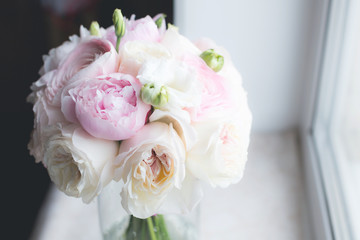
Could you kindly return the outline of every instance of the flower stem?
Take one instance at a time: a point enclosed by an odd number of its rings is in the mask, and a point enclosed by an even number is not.
[[[156,232],[156,236],[157,236],[159,240],[162,240],[162,235],[161,230],[159,225],[159,221],[158,220],[157,215],[155,215],[150,218],[153,218],[156,231],[154,232]]]
[[[170,239],[166,226],[164,218],[164,216],[160,214],[155,217],[158,219],[160,229],[159,230],[161,233],[164,240],[170,240]]]
[[[150,233],[151,240],[157,240],[154,230],[153,221],[152,223],[152,219],[153,218],[149,217],[148,216],[147,221],[149,229],[149,233]]]
[[[124,237],[125,235],[125,239],[130,239],[131,232],[133,228],[133,224],[134,218],[131,214],[129,221],[129,224],[126,231]]]
[[[119,52],[119,48],[121,37],[117,37],[116,46],[116,51]]]
[[[146,234],[146,223],[145,221],[141,221],[141,233],[140,238],[141,240],[145,240],[147,239]]]

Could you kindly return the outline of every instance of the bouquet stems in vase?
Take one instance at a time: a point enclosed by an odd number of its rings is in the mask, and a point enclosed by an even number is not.
[[[201,183],[207,183],[214,187],[226,187],[241,180],[246,161],[252,117],[247,102],[247,95],[242,86],[241,77],[232,63],[229,53],[209,39],[202,39],[192,42],[180,34],[178,28],[166,23],[164,14],[136,19],[134,15],[127,20],[117,8],[113,15],[113,26],[102,28],[95,20],[88,29],[81,26],[79,35],[73,35],[64,43],[43,57],[44,64],[40,71],[40,78],[31,87],[32,91],[27,100],[34,105],[34,128],[29,146],[30,153],[47,168],[50,178],[59,189],[69,196],[81,198],[85,204],[99,196],[99,213],[104,239],[198,239],[198,217],[192,217],[203,195]]]
[[[98,205],[101,228],[104,240],[135,239],[155,239],[159,240],[163,239],[180,240],[184,240],[199,239],[199,206],[198,206],[190,212],[186,214],[156,214],[147,218],[138,218],[126,212],[120,203],[121,201],[121,197],[118,193],[123,187],[123,183],[119,182],[112,182],[104,188],[98,199]]]

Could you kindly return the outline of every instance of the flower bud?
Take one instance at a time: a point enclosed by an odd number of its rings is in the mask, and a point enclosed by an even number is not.
[[[125,33],[125,23],[124,18],[120,9],[115,9],[113,15],[113,22],[115,29],[115,35],[119,38],[121,38]]]
[[[141,98],[144,103],[150,104],[156,108],[160,108],[167,104],[168,100],[168,92],[165,86],[163,86],[159,87],[152,83],[147,83],[142,87],[141,92]]]
[[[90,34],[94,36],[100,36],[100,27],[97,21],[92,21],[90,27]]]
[[[116,46],[116,50],[119,51],[120,41],[122,37],[125,33],[125,23],[124,18],[122,14],[120,9],[115,9],[113,15],[113,22],[115,29],[115,34],[117,38]]]
[[[223,56],[220,55],[215,52],[214,49],[211,49],[204,51],[200,56],[206,63],[208,66],[216,72],[220,71],[222,68],[224,64],[224,60]]]
[[[161,27],[165,19],[166,15],[165,14],[161,14],[155,21],[155,23],[159,29]]]

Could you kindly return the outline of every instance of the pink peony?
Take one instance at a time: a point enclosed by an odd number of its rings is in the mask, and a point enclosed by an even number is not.
[[[74,84],[69,91],[72,101],[63,101],[62,105],[62,109],[65,116],[69,121],[78,121],[87,132],[95,137],[111,140],[121,140],[126,139],[134,135],[145,123],[147,115],[151,106],[142,102],[139,97],[141,85],[137,79],[129,75],[118,73],[114,73],[95,78],[82,82]]]

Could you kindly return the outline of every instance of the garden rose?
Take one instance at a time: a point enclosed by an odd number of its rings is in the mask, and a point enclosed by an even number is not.
[[[238,182],[242,177],[247,157],[247,151],[249,143],[249,138],[252,118],[247,103],[245,91],[239,93],[238,106],[232,115],[225,115],[221,118],[198,122],[192,125],[200,138],[188,153],[186,163],[188,168],[194,176],[214,186],[226,187],[231,184]]]
[[[45,91],[41,90],[34,93],[37,99],[33,107],[34,117],[35,115],[34,122],[34,128],[30,142],[28,146],[29,150],[30,150],[30,154],[34,156],[36,162],[42,162],[43,160],[44,152],[45,148],[45,144],[48,139],[53,133],[53,131],[49,131],[49,126],[54,125],[59,122],[64,122],[65,119],[59,108],[48,104],[44,96],[44,92]]]
[[[54,134],[47,140],[44,155],[44,162],[47,167],[48,172],[51,179],[59,189],[69,196],[77,197],[81,197],[84,202],[88,203],[99,194],[103,187],[110,182],[113,176],[113,172],[110,164],[114,159],[118,152],[118,143],[111,141],[95,138],[88,134],[80,127],[73,125],[64,126],[60,125],[53,125]]]
[[[172,124],[174,129],[176,131],[183,142],[185,146],[186,150],[187,150],[191,149],[198,139],[197,133],[191,125],[191,121],[190,116],[188,112],[183,110],[172,109],[171,111],[164,111],[156,108],[150,116],[149,119],[150,122],[162,122],[168,124]]]
[[[115,178],[118,182],[121,179],[126,183],[121,193],[123,206],[128,213],[140,218],[146,218],[157,213],[169,193],[174,189],[181,189],[183,181],[185,177],[185,149],[183,143],[171,125],[158,122],[146,124],[133,138],[131,138],[122,142],[120,146],[120,150],[115,162]]]
[[[74,122],[78,121],[85,130],[94,137],[112,140],[121,140],[126,139],[134,135],[145,123],[147,115],[151,106],[142,102],[139,97],[141,86],[137,79],[129,75],[118,73],[112,73],[87,80],[70,86],[69,95],[72,98],[64,97],[62,107],[63,113],[68,120]]]

